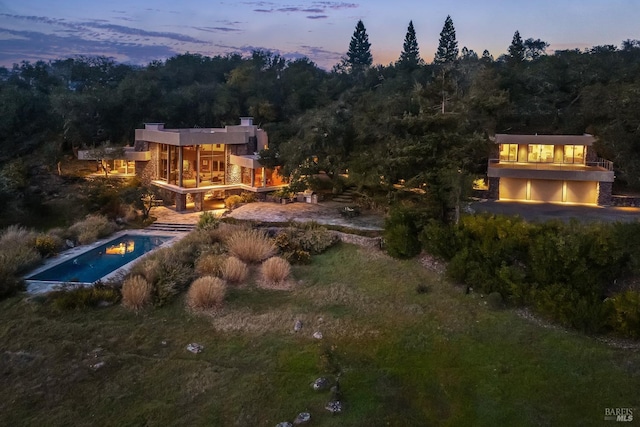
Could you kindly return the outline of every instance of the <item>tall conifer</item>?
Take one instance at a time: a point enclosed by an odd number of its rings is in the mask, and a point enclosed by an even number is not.
[[[439,45],[434,59],[434,63],[441,64],[453,63],[458,57],[458,53],[459,53],[455,30],[451,17],[447,16],[442,30],[440,36]]]

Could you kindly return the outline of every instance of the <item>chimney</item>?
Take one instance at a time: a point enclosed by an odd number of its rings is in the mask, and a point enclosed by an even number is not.
[[[145,130],[153,130],[160,131],[164,130],[164,123],[145,123]]]
[[[241,122],[240,126],[253,126],[253,117],[240,117]]]

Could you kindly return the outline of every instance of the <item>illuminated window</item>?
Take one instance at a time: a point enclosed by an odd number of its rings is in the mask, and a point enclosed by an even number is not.
[[[564,148],[564,160],[563,158],[564,163],[575,163],[584,164],[584,146],[580,145],[565,145]]]
[[[506,161],[513,162],[517,161],[517,152],[518,144],[500,144],[500,161]]]
[[[554,145],[530,144],[528,147],[528,162],[537,162],[552,163],[554,158]]]

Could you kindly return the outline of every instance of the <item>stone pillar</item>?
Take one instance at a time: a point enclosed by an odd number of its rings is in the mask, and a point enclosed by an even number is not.
[[[499,200],[500,196],[499,191],[500,178],[498,177],[489,177],[488,180],[488,199],[495,200]]]
[[[195,206],[195,210],[199,212],[199,211],[203,211],[204,193],[200,192],[201,193],[197,193],[193,194],[194,202]]]
[[[181,212],[186,210],[187,199],[186,194],[176,194],[175,199],[176,211]]]
[[[598,189],[597,204],[600,206],[608,206],[612,204],[612,188],[613,182],[598,182]]]

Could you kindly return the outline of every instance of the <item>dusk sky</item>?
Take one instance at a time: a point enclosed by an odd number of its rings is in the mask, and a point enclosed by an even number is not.
[[[640,0],[552,0],[529,1],[499,0],[405,1],[357,0],[353,2],[313,1],[277,1],[129,0],[107,0],[98,2],[89,0],[0,0],[0,65],[10,66],[23,60],[33,61],[72,57],[78,55],[105,55],[121,62],[144,64],[186,52],[214,55],[230,53],[248,54],[255,49],[269,50],[291,59],[305,55],[324,68],[330,69],[346,52],[357,21],[362,18],[367,30],[375,63],[386,65],[398,59],[409,21],[413,20],[422,57],[428,62],[432,62],[445,17],[451,14],[456,30],[459,49],[465,46],[481,55],[485,48],[496,58],[506,52],[516,29],[523,38],[539,38],[551,44],[548,51],[577,48],[582,49],[597,45],[612,44],[618,46],[626,39],[640,39]]]

